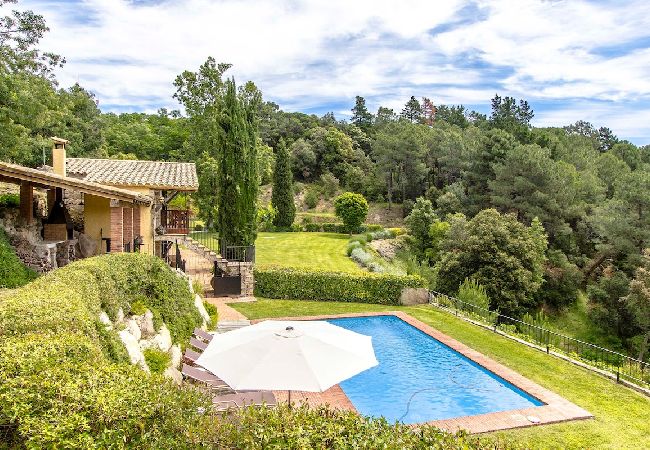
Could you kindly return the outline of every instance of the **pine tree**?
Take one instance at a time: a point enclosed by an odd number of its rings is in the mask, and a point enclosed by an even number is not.
[[[273,177],[272,204],[277,211],[277,214],[273,221],[274,225],[280,227],[290,227],[293,223],[296,213],[296,209],[293,197],[293,177],[289,152],[283,139],[280,139],[276,152],[276,163]]]
[[[418,100],[413,95],[405,105],[405,107],[402,111],[401,116],[408,120],[412,123],[417,123],[421,121],[422,115],[422,107]]]
[[[353,114],[351,120],[352,123],[356,125],[366,133],[372,127],[373,119],[373,115],[367,110],[365,99],[360,96],[356,96],[355,102],[355,106],[351,110]]]
[[[217,194],[218,208],[217,222],[221,240],[230,245],[253,245],[257,235],[256,221],[258,185],[256,143],[257,126],[255,114],[260,95],[251,83],[238,93],[234,79],[226,80],[222,107],[217,119],[222,130],[219,141],[221,149],[220,157],[219,190]]]

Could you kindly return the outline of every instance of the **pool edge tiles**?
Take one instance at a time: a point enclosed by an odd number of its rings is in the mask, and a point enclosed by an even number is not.
[[[273,320],[321,320],[375,316],[394,316],[398,318],[459,354],[486,371],[490,372],[530,396],[540,401],[543,405],[511,410],[423,422],[450,431],[465,430],[471,433],[480,433],[574,420],[588,419],[593,417],[590,413],[551,391],[541,386],[441,332],[401,311],[390,312],[334,314],[330,315],[273,318]],[[335,408],[356,411],[356,408],[338,385],[324,393],[303,393],[296,395],[292,394],[292,399],[303,401],[311,405],[328,404]],[[279,401],[284,399],[284,393],[278,392]],[[259,322],[266,319],[252,321]]]

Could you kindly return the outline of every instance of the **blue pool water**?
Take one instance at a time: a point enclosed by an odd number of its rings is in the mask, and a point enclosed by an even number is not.
[[[383,416],[390,421],[400,420],[405,423],[415,423],[544,405],[543,403],[433,338],[394,316],[365,317],[333,319],[328,322],[359,333],[371,336],[375,353],[380,364],[339,384],[359,412],[364,415]]]

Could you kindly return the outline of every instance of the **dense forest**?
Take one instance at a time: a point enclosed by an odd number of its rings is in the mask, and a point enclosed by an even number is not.
[[[642,359],[650,331],[646,248],[650,247],[650,146],[639,147],[617,138],[611,130],[581,120],[561,128],[533,128],[534,111],[528,101],[494,95],[489,116],[458,105],[436,105],[430,98],[409,97],[400,111],[382,107],[371,113],[361,95],[351,100],[351,120],[338,120],[332,112],[321,116],[284,111],[275,103],[262,100],[260,91],[250,82],[236,89],[222,79],[230,66],[208,59],[198,72],[184,72],[173,81],[182,112],[162,109],[155,113],[103,113],[94,95],[79,85],[61,89],[56,80],[56,68],[65,62],[61,57],[37,50],[38,41],[48,29],[41,17],[29,11],[7,16],[0,24],[0,159],[34,167],[48,163],[49,136],[56,135],[70,139],[69,156],[196,161],[202,186],[196,201],[209,223],[219,215],[211,199],[220,167],[218,134],[211,134],[210,99],[230,89],[247,106],[246,113],[256,115],[259,129],[244,135],[256,159],[259,185],[272,182],[277,149],[288,157],[294,180],[311,185],[335,184],[346,190],[363,194],[370,202],[402,203],[406,216],[415,207],[426,225],[423,235],[414,239],[414,252],[422,265],[436,269],[439,282],[437,288],[453,294],[464,278],[453,271],[472,264],[461,256],[472,236],[492,236],[484,245],[502,242],[506,234],[523,257],[532,249],[522,244],[528,238],[544,257],[529,264],[540,269],[539,277],[512,286],[513,295],[493,307],[517,315],[542,308],[559,310],[572,304],[583,290],[589,298],[591,319]]]

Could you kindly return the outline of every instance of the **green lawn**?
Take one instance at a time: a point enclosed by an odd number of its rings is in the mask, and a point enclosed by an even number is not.
[[[335,271],[356,272],[364,271],[358,265],[348,258],[345,252],[349,236],[343,234],[302,232],[270,233],[259,233],[256,243],[256,264],[261,267],[272,265],[301,268],[311,268]]]
[[[628,448],[633,449],[650,448],[650,398],[644,396],[597,375],[559,359],[551,357],[456,318],[448,314],[428,306],[402,307],[349,303],[272,300],[261,299],[254,303],[239,303],[230,305],[252,319],[270,317],[328,314],[369,311],[402,310],[518,372],[545,387],[561,395],[595,415],[595,419],[500,432],[492,434],[508,441],[513,441],[527,448]]]

